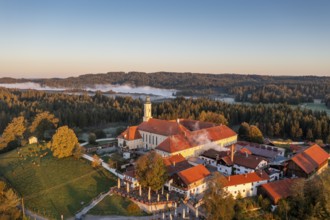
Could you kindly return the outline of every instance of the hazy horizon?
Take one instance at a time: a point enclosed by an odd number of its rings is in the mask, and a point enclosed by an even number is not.
[[[0,41],[0,77],[27,78],[63,78],[91,73],[122,72],[136,71],[141,72],[187,72],[221,74],[228,73],[256,75],[307,75],[330,76],[330,40],[330,1],[322,0],[316,2],[304,0],[281,1],[265,1],[261,0],[247,1],[242,0],[230,1],[193,1],[150,1],[146,0],[125,2],[105,0],[91,1],[86,0],[76,1],[58,1],[36,0],[26,1],[10,0],[12,1],[0,0],[0,27],[2,31]]]
[[[49,74],[49,76],[43,76],[37,77],[25,75],[19,76],[19,73],[18,76],[12,76],[9,74],[1,74],[0,72],[0,78],[5,78],[24,79],[30,80],[37,79],[45,79],[58,78],[63,79],[71,77],[77,77],[82,75],[93,74],[105,74],[109,72],[123,72],[127,73],[132,72],[143,72],[145,71],[126,71],[128,72],[122,71],[106,71],[108,72],[100,73],[93,73],[73,74],[67,74],[59,76],[55,74]],[[296,74],[298,75],[290,74],[258,74],[238,73],[206,73],[188,72],[194,74],[220,74],[225,74],[244,75],[252,75],[271,76],[288,76],[286,77],[295,76],[307,76],[326,77],[330,77],[330,74]],[[156,71],[154,72],[145,72],[145,73],[149,74],[159,72],[171,72],[169,71]],[[178,73],[188,73],[186,70],[186,72],[175,72]]]

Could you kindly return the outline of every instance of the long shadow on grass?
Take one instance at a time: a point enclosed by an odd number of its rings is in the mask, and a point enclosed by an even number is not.
[[[67,204],[67,208],[70,213],[72,216],[76,214],[76,212],[80,210],[81,204],[79,204],[83,201],[85,203],[90,201],[84,201],[87,199],[83,197],[84,193],[85,192],[80,192],[73,187],[69,185],[67,187],[66,185],[67,191],[68,193],[71,198],[73,198],[75,204],[71,204],[71,202],[68,206]]]

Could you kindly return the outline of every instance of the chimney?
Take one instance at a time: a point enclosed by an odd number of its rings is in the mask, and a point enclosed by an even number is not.
[[[245,151],[246,157],[248,157],[248,153],[246,152]]]
[[[233,163],[234,159],[234,145],[232,145],[231,148],[231,160]]]
[[[246,177],[244,178],[247,178],[247,174],[243,175]]]
[[[228,177],[228,181],[230,181],[230,174]]]
[[[179,125],[180,120],[178,117],[177,120],[176,120]]]
[[[177,162],[173,161],[173,165],[175,168],[176,163]]]

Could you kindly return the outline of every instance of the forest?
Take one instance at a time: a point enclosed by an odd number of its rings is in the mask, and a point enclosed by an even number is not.
[[[290,138],[294,140],[310,140],[321,139],[325,142],[330,143],[330,119],[325,112],[322,112],[303,109],[285,104],[275,104],[271,105],[257,104],[253,105],[237,104],[230,104],[205,98],[189,99],[180,97],[173,100],[156,103],[153,103],[152,113],[154,118],[169,119],[184,118],[199,119],[204,112],[212,112],[221,114],[227,119],[229,126],[233,126],[240,125],[243,121],[253,125],[257,125],[266,137]],[[125,122],[130,125],[134,125],[142,122],[143,106],[144,100],[127,97],[121,97],[111,98],[98,91],[93,97],[87,94],[77,95],[72,95],[61,93],[50,93],[41,91],[29,90],[24,91],[0,88],[0,133],[2,133],[9,122],[15,117],[22,116],[31,121],[38,113],[47,111],[55,115],[59,119],[58,126],[67,125],[73,128],[79,128],[83,129],[87,127],[105,125],[111,122]]]
[[[174,89],[178,90],[176,96],[198,96],[227,94],[235,97],[237,101],[257,103],[278,103],[299,104],[305,102],[313,102],[313,99],[320,99],[325,101],[327,95],[330,94],[330,77],[306,76],[275,76],[253,75],[231,74],[213,74],[191,73],[161,72],[150,73],[138,72],[107,72],[109,73],[89,74],[83,75],[76,77],[44,79],[23,79],[1,78],[0,83],[14,83],[31,81],[39,83],[43,86],[55,87],[60,88],[77,89],[98,84],[104,84],[140,86],[148,86],[166,89]]]

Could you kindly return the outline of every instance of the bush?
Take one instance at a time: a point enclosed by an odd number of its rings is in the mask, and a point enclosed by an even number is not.
[[[134,203],[132,203],[128,205],[127,210],[130,215],[138,214],[140,211],[140,210],[139,206]]]

